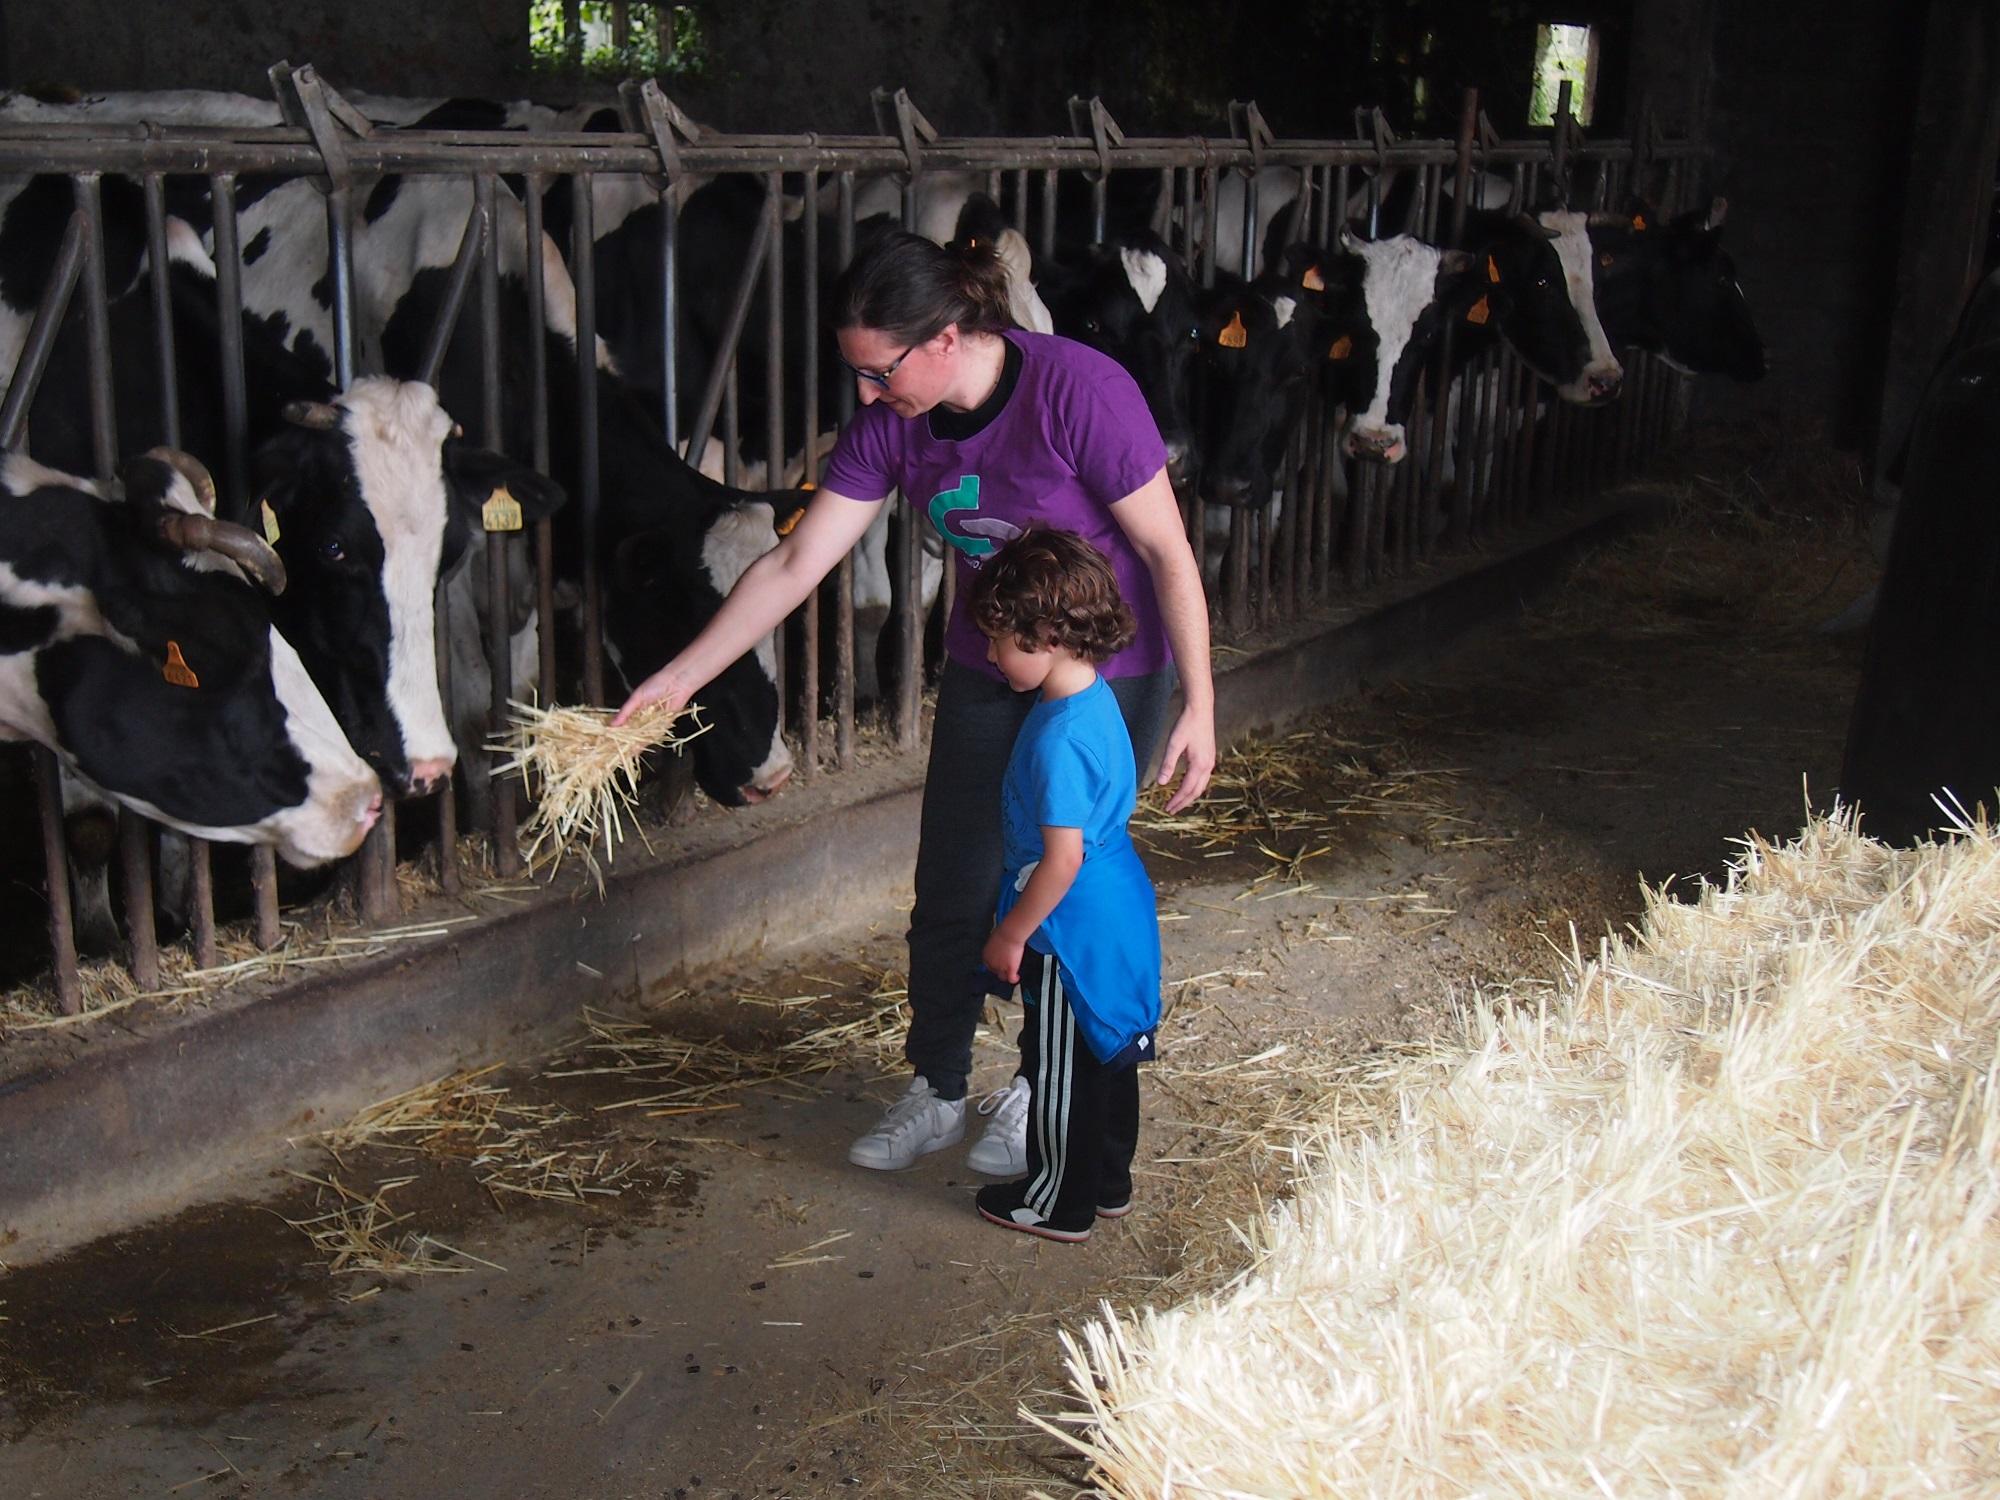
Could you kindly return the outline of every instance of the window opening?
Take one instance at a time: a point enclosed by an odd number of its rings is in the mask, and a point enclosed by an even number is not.
[[[701,73],[707,48],[698,17],[693,6],[645,3],[641,0],[529,0],[530,52],[537,69],[584,72],[618,76],[684,76]]]
[[[1572,84],[1572,109],[1578,124],[1587,127],[1592,123],[1599,42],[1592,27],[1585,25],[1545,24],[1537,27],[1533,87],[1528,122],[1530,126],[1552,126],[1561,85],[1565,80]]]

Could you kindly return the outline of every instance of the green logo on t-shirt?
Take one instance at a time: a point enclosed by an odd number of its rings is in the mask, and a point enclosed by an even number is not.
[[[980,499],[981,481],[979,475],[963,475],[955,488],[935,494],[929,502],[928,514],[939,535],[949,544],[971,558],[982,558],[995,552],[999,546],[1021,534],[1021,527],[996,517],[976,515]],[[974,511],[974,516],[962,518],[955,527],[946,524],[951,512]]]
[[[949,512],[964,510],[978,510],[981,477],[975,474],[962,476],[956,488],[940,492],[931,498],[928,511],[932,523],[946,542],[971,556],[985,556],[995,551],[995,544],[988,538],[955,534],[945,523]]]

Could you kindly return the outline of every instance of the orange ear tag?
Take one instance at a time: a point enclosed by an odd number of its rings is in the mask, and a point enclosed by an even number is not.
[[[1247,346],[1248,336],[1239,311],[1232,314],[1230,322],[1217,334],[1217,342],[1220,346],[1240,349]]]
[[[167,657],[162,670],[163,679],[170,684],[185,688],[199,688],[199,679],[186,662],[177,641],[169,640],[167,644]]]
[[[1325,291],[1325,284],[1318,265],[1314,265],[1307,268],[1302,278],[1302,285],[1304,289],[1312,291]]]
[[[508,490],[503,486],[494,490],[482,506],[482,525],[485,532],[492,533],[521,531],[524,519],[521,507]]]
[[[1489,254],[1487,261],[1487,275],[1490,283],[1497,284],[1502,280],[1494,257]]]
[[[795,529],[805,512],[803,506],[774,522],[774,532],[780,536],[788,536]]]
[[[1488,322],[1490,315],[1488,297],[1483,296],[1467,311],[1466,320],[1470,323],[1482,325]]]
[[[1351,355],[1352,343],[1351,336],[1343,335],[1329,348],[1328,359],[1336,361],[1347,359]]]
[[[1643,215],[1634,215],[1632,221],[1632,229],[1639,231],[1644,231],[1647,227],[1647,223]]]

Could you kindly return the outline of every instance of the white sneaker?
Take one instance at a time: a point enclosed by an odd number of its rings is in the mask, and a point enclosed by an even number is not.
[[[962,1140],[965,1127],[965,1102],[941,1100],[923,1076],[918,1074],[904,1094],[891,1105],[876,1128],[854,1141],[848,1154],[851,1164],[877,1170],[899,1170],[910,1166],[919,1156],[955,1145]]]
[[[977,1106],[979,1114],[993,1117],[985,1131],[968,1154],[967,1161],[970,1168],[985,1175],[1003,1177],[1019,1177],[1027,1171],[1026,1121],[1031,1097],[1030,1085],[1025,1078],[1015,1075],[1007,1086],[986,1096]]]

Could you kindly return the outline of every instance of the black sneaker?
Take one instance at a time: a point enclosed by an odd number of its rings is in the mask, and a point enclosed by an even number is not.
[[[979,1212],[989,1223],[1052,1240],[1070,1243],[1085,1241],[1091,1236],[1092,1216],[1084,1215],[1079,1223],[1068,1222],[1060,1218],[1046,1218],[1025,1203],[1027,1182],[1023,1180],[989,1185],[980,1189],[975,1200]]]

